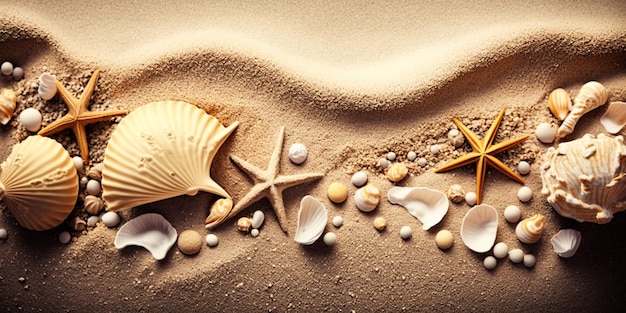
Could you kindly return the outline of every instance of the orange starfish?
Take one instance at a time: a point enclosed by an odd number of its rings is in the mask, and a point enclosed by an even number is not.
[[[89,163],[88,153],[87,134],[86,136],[85,125],[97,122],[109,120],[115,116],[127,115],[128,110],[117,110],[93,112],[87,110],[91,96],[95,88],[99,74],[99,70],[95,70],[79,100],[75,97],[57,80],[55,80],[57,91],[65,103],[68,109],[68,113],[47,126],[38,132],[38,135],[47,136],[69,128],[73,130],[80,149],[82,159],[85,163]]]
[[[503,108],[487,132],[482,140],[478,139],[477,135],[470,130],[457,119],[453,117],[453,122],[457,125],[472,147],[473,151],[454,160],[449,162],[435,170],[435,174],[470,164],[471,163],[477,163],[476,178],[476,184],[477,204],[481,203],[481,196],[486,173],[486,166],[490,165],[507,176],[523,184],[524,180],[494,156],[492,156],[513,147],[527,139],[531,135],[526,135],[518,138],[512,139],[493,145],[492,142],[495,137],[496,132],[504,115],[505,109]]]

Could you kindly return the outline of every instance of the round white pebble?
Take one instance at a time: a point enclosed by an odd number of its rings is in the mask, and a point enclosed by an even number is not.
[[[344,221],[342,217],[340,216],[335,216],[332,221],[332,223],[334,226],[334,227],[338,228],[342,226]]]
[[[99,221],[100,217],[96,215],[92,216],[90,216],[87,220],[87,225],[88,227],[92,227],[96,226],[97,222]]]
[[[100,194],[101,190],[101,186],[99,182],[97,180],[93,180],[93,179],[88,181],[85,188],[88,194],[96,196],[96,195]]]
[[[490,270],[494,269],[497,265],[497,261],[495,257],[491,256],[487,256],[484,260],[483,263],[484,267],[488,270]]]
[[[397,156],[395,152],[388,152],[387,157],[387,158],[389,161],[393,161],[395,160]]]
[[[329,232],[325,234],[323,238],[323,242],[328,246],[334,246],[336,243],[337,242],[337,238],[336,234],[332,232]]]
[[[65,244],[69,243],[71,240],[71,235],[69,232],[65,231],[64,231],[59,234],[58,239],[60,243]]]
[[[8,233],[6,229],[2,228],[0,230],[0,240],[6,240],[8,237]]]
[[[83,169],[84,163],[81,157],[79,156],[74,156],[72,159],[72,160],[77,171],[81,171]]]
[[[521,175],[526,175],[530,172],[531,168],[531,167],[529,163],[525,161],[520,161],[522,162],[519,162],[517,167],[518,171]]]
[[[524,252],[520,249],[514,249],[508,252],[510,261],[514,263],[519,263],[523,261],[524,256]]]
[[[31,132],[37,132],[41,127],[42,119],[42,115],[37,109],[33,108],[27,108],[21,112],[19,116],[19,120],[26,129]]]
[[[24,71],[23,68],[19,67],[15,67],[13,70],[12,75],[14,80],[18,81],[23,79],[24,75]]]
[[[252,232],[250,232],[253,237],[257,237],[259,234],[260,233],[258,229],[255,228],[250,231]]]
[[[1,64],[0,69],[1,73],[7,76],[11,75],[13,71],[13,64],[7,61]]]
[[[477,200],[477,196],[475,192],[467,192],[465,195],[465,200],[468,205],[472,206],[476,204]]]
[[[521,217],[521,211],[519,207],[514,205],[510,205],[505,208],[504,213],[504,217],[508,223],[515,223],[519,221]]]
[[[400,230],[400,235],[403,240],[407,240],[407,239],[411,238],[412,234],[412,228],[409,226],[403,226]]]
[[[357,187],[361,187],[365,185],[366,184],[368,180],[367,173],[363,171],[360,171],[353,174],[351,180],[352,184]]]
[[[418,166],[423,167],[427,165],[427,160],[424,158],[420,158],[417,162]]]
[[[527,202],[531,200],[533,195],[532,189],[526,186],[522,186],[518,191],[518,197],[521,202]]]
[[[409,151],[407,155],[407,159],[410,161],[414,161],[417,157],[417,153],[413,151]]]
[[[436,154],[440,152],[440,148],[439,145],[434,145],[430,146],[430,151],[432,154]]]
[[[119,215],[115,212],[105,212],[107,213],[103,214],[101,218],[103,223],[108,227],[111,228],[116,226],[120,223],[121,219]]]
[[[290,146],[290,147],[288,151],[288,155],[290,160],[295,164],[302,164],[307,158],[308,152],[304,144],[299,143],[295,143]]]
[[[205,240],[208,246],[210,247],[214,247],[218,245],[218,237],[214,234],[207,234],[205,238]]]
[[[260,210],[256,210],[253,214],[253,216],[251,220],[251,226],[253,229],[257,229],[260,228],[264,221],[265,217],[264,213]]]
[[[535,266],[536,262],[536,258],[534,255],[530,254],[525,254],[523,257],[523,263],[525,266],[530,268]]]
[[[537,126],[535,134],[538,140],[543,143],[549,144],[553,142],[556,138],[557,130],[548,123],[542,123]]]
[[[381,158],[379,161],[379,166],[384,169],[388,167],[390,164],[389,160],[388,160],[385,158]]]
[[[507,244],[503,242],[498,242],[493,248],[493,256],[500,259],[506,257],[508,253],[508,246]]]

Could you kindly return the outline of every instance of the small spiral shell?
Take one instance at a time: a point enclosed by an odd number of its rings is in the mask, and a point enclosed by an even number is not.
[[[568,92],[562,88],[557,88],[551,92],[548,98],[548,106],[551,113],[561,121],[565,119],[572,108],[572,102],[570,96]]]
[[[608,93],[605,87],[601,83],[594,81],[590,81],[582,86],[580,92],[576,97],[571,111],[557,131],[557,137],[562,138],[573,132],[575,125],[582,116],[588,112],[606,103],[608,99]]]
[[[8,123],[11,118],[16,107],[17,99],[16,95],[14,91],[10,89],[2,89],[0,96],[0,124],[5,125]]]
[[[100,213],[104,207],[104,204],[102,199],[96,196],[91,195],[87,195],[84,200],[84,207],[85,209],[89,214],[96,215]]]
[[[536,214],[531,217],[523,220],[519,222],[516,228],[516,234],[518,239],[522,242],[527,244],[531,244],[537,242],[541,238],[543,231],[544,227],[544,223],[545,217],[541,214]]]
[[[358,189],[354,196],[354,200],[357,207],[360,211],[365,212],[371,212],[376,208],[379,203],[381,195],[380,196],[380,191],[374,183],[368,183],[367,185]]]

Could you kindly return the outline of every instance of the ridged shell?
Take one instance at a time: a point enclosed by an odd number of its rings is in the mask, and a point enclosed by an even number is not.
[[[50,100],[55,96],[57,92],[56,77],[48,73],[44,73],[40,76],[39,80],[38,93],[42,99],[46,100]]]
[[[328,217],[328,212],[322,203],[314,197],[306,195],[301,201],[300,208],[298,214],[297,227],[294,239],[297,242],[304,245],[309,245],[315,242],[321,235],[327,223]]]
[[[147,213],[138,216],[129,221],[121,227],[117,233],[114,244],[117,249],[121,249],[127,246],[135,245],[143,247],[149,251],[156,260],[160,260],[164,259],[170,249],[176,241],[177,237],[177,233],[175,229],[162,215],[154,213]]]
[[[492,206],[484,204],[480,204],[472,208],[467,212],[462,221],[460,233],[462,239],[465,245],[471,250],[480,253],[488,252],[495,243],[498,225],[498,214],[495,208]]]
[[[579,247],[581,240],[581,234],[579,231],[572,229],[562,229],[556,234],[551,238],[551,243],[553,247],[554,252],[561,257],[566,258],[572,257],[576,252]]]
[[[355,192],[354,199],[356,205],[359,210],[363,212],[371,212],[376,208],[379,203],[380,199],[380,191],[374,183],[368,183],[368,184],[360,188]]]
[[[624,146],[622,136],[610,137],[600,134],[596,137],[588,134],[579,139],[561,144],[556,148],[549,148],[545,156],[545,163],[541,168],[541,175],[543,183],[542,193],[547,196],[547,200],[560,215],[575,219],[581,222],[585,221],[603,224],[609,222],[612,218],[614,213],[622,211],[626,208],[626,203],[624,195],[626,191],[626,181],[624,177],[626,170],[626,146]]]
[[[565,119],[572,108],[572,102],[570,96],[568,92],[562,88],[557,88],[551,92],[548,98],[548,106],[551,113],[561,121]]]
[[[0,124],[5,125],[8,123],[12,116],[16,107],[17,99],[16,95],[14,91],[10,89],[2,89],[0,93]]]
[[[524,243],[528,244],[532,244],[538,241],[541,237],[544,229],[545,217],[541,214],[536,214],[531,217],[525,219],[519,222],[516,227],[516,235],[519,240]]]
[[[11,153],[1,166],[2,170],[0,177],[0,194],[12,214],[22,227],[32,230],[48,230],[62,223],[71,212],[75,205],[78,195],[79,184],[78,177],[74,164],[68,153],[61,144],[50,138],[35,135],[14,146]]]
[[[428,230],[433,226],[439,223],[447,213],[449,205],[447,196],[442,192],[424,187],[393,187],[388,192],[388,199],[391,203],[400,205],[407,209],[409,213],[421,221],[423,230]]]
[[[105,152],[102,177],[103,199],[108,205],[108,211],[117,211],[164,199],[182,195],[195,195],[199,190],[229,198],[228,193],[211,178],[210,173],[212,161],[217,151],[237,126],[239,122],[235,122],[226,128],[214,117],[193,105],[185,102],[165,101],[149,103],[136,109],[121,121],[112,135]]]
[[[102,199],[96,196],[92,195],[87,195],[84,200],[83,202],[84,204],[84,208],[89,214],[96,215],[100,213],[104,207],[104,204]]]
[[[571,111],[557,131],[557,137],[562,138],[573,132],[575,126],[581,117],[588,112],[606,103],[608,99],[608,93],[605,87],[600,82],[590,81],[582,86],[579,93],[574,100],[574,103]]]
[[[390,181],[394,182],[398,182],[402,180],[407,176],[408,172],[407,166],[403,163],[399,162],[395,163],[393,163],[387,170],[386,176]]]
[[[626,102],[618,102],[611,102],[605,113],[604,113],[600,119],[600,121],[603,126],[609,133],[614,134],[618,133],[626,124]]]

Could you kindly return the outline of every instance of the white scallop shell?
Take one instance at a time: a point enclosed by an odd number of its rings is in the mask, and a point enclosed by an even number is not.
[[[315,242],[321,235],[327,223],[328,217],[327,210],[321,202],[315,198],[307,195],[301,201],[300,207],[298,215],[297,227],[294,240],[299,243],[305,245],[309,245]]]
[[[1,165],[2,170],[0,174],[0,199],[3,199],[12,214],[22,227],[32,230],[48,230],[62,223],[71,212],[76,203],[79,188],[78,177],[74,164],[68,153],[61,144],[50,138],[34,135],[15,145],[11,153]]]
[[[57,91],[56,81],[56,77],[48,73],[44,73],[40,76],[39,80],[38,93],[42,99],[46,100],[50,100],[56,95]]]
[[[114,244],[117,249],[121,249],[127,246],[135,245],[143,247],[149,251],[155,259],[160,260],[164,259],[167,253],[177,240],[177,233],[175,229],[162,215],[154,213],[148,213],[137,216],[120,227],[115,239]]]
[[[388,192],[388,199],[391,203],[400,205],[407,209],[410,214],[418,219],[422,224],[422,229],[427,230],[439,223],[447,213],[449,205],[448,199],[445,193],[432,189],[424,187],[393,187]]]
[[[600,119],[600,121],[603,126],[609,133],[614,134],[618,133],[626,124],[626,102],[616,101],[618,102],[611,102],[605,113],[604,113]]]
[[[608,99],[608,93],[605,87],[600,82],[590,81],[582,86],[579,93],[574,100],[574,103],[571,111],[557,130],[557,137],[562,138],[573,132],[575,126],[581,117],[588,112],[600,106],[605,104]]]
[[[16,107],[17,99],[16,95],[14,91],[10,89],[2,89],[0,93],[0,124],[5,125],[8,123],[12,116]]]
[[[498,214],[495,208],[492,206],[484,204],[480,204],[473,207],[467,212],[462,221],[460,233],[462,239],[465,245],[470,249],[476,252],[483,253],[489,251],[495,243],[498,225]]]
[[[581,240],[581,234],[579,231],[572,229],[562,229],[550,239],[553,247],[554,252],[561,257],[566,258],[572,257],[576,252],[579,247]]]
[[[238,125],[238,121],[225,128],[217,119],[191,104],[178,101],[152,102],[136,109],[123,119],[113,133],[105,151],[102,180],[103,200],[109,204],[107,210],[116,211],[185,194],[194,196],[199,190],[229,198],[228,193],[211,178],[210,173],[212,161],[219,148]]]

